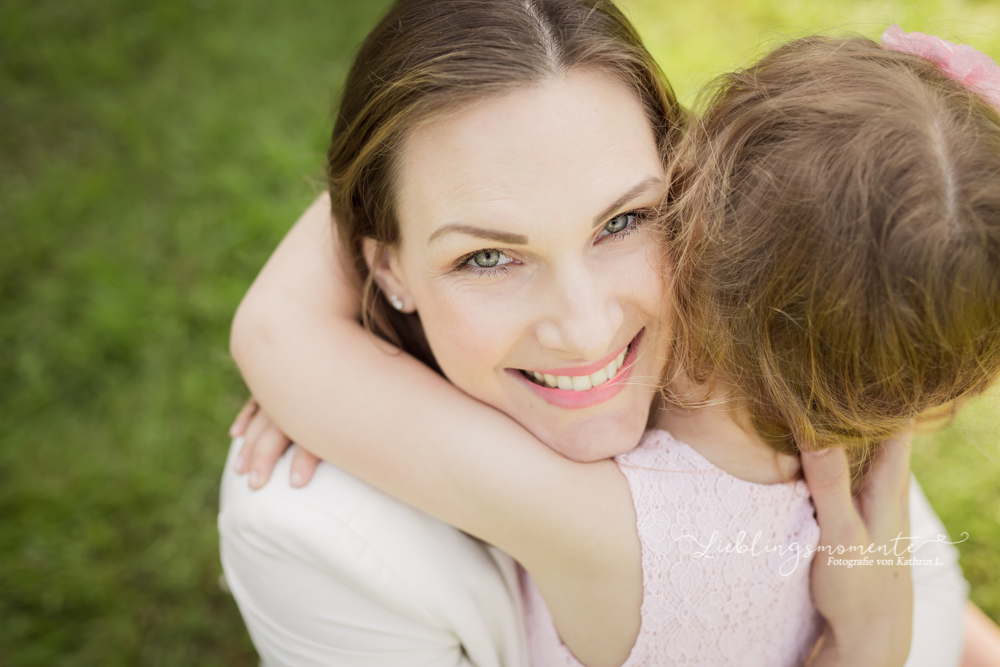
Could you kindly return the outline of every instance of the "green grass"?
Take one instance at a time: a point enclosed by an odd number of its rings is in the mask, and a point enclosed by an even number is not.
[[[238,300],[282,234],[320,187],[331,104],[360,36],[370,28],[384,3],[331,2],[265,3],[218,2],[202,10],[189,2],[48,2],[33,0],[0,5],[0,420],[0,665],[256,665],[256,658],[232,599],[220,591],[216,528],[218,481],[227,446],[226,428],[246,392],[227,354],[228,325]]]
[[[246,392],[226,352],[229,321],[241,295],[291,222],[322,187],[322,170],[331,106],[354,50],[387,2],[338,0],[267,3],[233,1],[7,0],[0,5],[0,665],[256,665],[256,658],[232,599],[220,590],[215,520],[219,476],[227,445],[225,430]],[[714,72],[755,52],[764,39],[816,26],[867,21],[865,3],[843,2],[823,16],[810,2],[734,2],[694,3],[644,2],[625,3],[685,100]],[[1000,508],[997,401],[983,401],[968,410],[953,427],[920,444],[914,467],[952,532],[970,532],[962,557],[977,600],[1000,619]],[[952,21],[954,31],[993,54],[1000,54],[998,9],[984,3],[878,4],[871,26],[900,18],[909,30]]]

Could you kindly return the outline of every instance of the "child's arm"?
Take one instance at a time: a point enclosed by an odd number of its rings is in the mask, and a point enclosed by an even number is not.
[[[233,355],[254,395],[276,423],[297,443],[392,495],[510,553],[532,573],[567,644],[590,664],[620,664],[627,654],[605,652],[608,643],[631,647],[638,630],[642,586],[638,539],[628,485],[611,460],[582,465],[557,455],[507,416],[467,396],[424,365],[405,354],[394,354],[356,323],[358,306],[352,288],[337,266],[327,198],[322,196],[303,216],[269,260],[241,304],[234,322],[231,343]],[[602,628],[601,641],[595,640],[596,628]],[[607,642],[612,636],[624,637],[623,641]]]

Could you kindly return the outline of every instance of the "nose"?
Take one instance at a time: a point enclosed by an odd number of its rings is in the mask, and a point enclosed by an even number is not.
[[[604,275],[598,268],[582,262],[574,266],[566,266],[560,271],[552,275],[545,313],[536,326],[536,335],[540,343],[545,347],[567,353],[571,357],[589,361],[595,360],[607,354],[614,342],[624,321],[624,312],[616,291],[615,276]]]

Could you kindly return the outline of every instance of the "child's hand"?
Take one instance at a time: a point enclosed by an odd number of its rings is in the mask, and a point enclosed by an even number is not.
[[[234,468],[240,475],[250,470],[249,483],[251,488],[259,489],[267,482],[276,462],[291,444],[290,440],[270,419],[252,396],[237,416],[229,431],[231,437],[244,437]],[[320,460],[297,444],[291,464],[290,482],[292,487],[301,487],[309,482]]]
[[[815,555],[811,570],[813,601],[828,623],[819,652],[809,666],[850,665],[854,667],[903,665],[909,652],[912,631],[913,595],[908,553],[909,538],[909,494],[910,433],[884,443],[860,492],[852,499],[847,459],[842,449],[836,448],[802,454],[803,469],[813,498],[821,531],[820,548],[884,546],[887,553],[836,552],[820,551]],[[884,564],[864,564],[848,568],[843,560],[862,560],[866,557],[873,561],[888,561]]]

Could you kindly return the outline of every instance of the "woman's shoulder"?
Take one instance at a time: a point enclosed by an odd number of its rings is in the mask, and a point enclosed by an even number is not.
[[[313,649],[325,648],[309,632],[316,628],[342,628],[338,641],[358,635],[357,628],[377,617],[393,618],[393,629],[434,645],[448,646],[458,639],[464,649],[482,658],[476,664],[499,664],[520,665],[523,644],[520,594],[514,562],[510,557],[427,514],[402,503],[331,464],[322,462],[308,485],[295,489],[289,482],[292,447],[278,460],[271,479],[260,490],[250,490],[245,477],[232,469],[240,445],[237,439],[232,445],[223,475],[218,520],[221,556],[227,581],[248,621],[257,631],[254,637],[271,647],[287,644],[289,637],[308,636]],[[303,609],[297,597],[293,605],[284,604],[293,588],[316,599],[319,591],[330,593],[313,609]],[[350,627],[344,626],[329,618],[353,618]]]
[[[220,499],[219,526],[222,542],[227,548],[253,551],[272,550],[293,553],[304,562],[329,571],[340,571],[348,567],[363,580],[373,582],[385,579],[388,573],[411,582],[403,588],[413,588],[413,581],[433,579],[456,581],[465,578],[472,581],[484,576],[497,576],[495,560],[484,544],[447,524],[384,493],[329,463],[321,463],[309,484],[301,488],[292,487],[289,481],[292,447],[278,460],[271,479],[262,489],[252,490],[244,477],[233,472],[232,459],[239,447],[234,443],[223,475]]]

